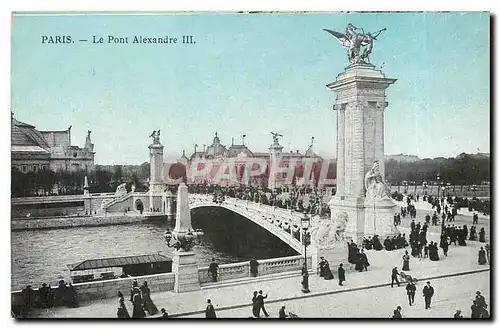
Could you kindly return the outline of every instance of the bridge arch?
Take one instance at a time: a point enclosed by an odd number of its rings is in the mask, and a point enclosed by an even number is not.
[[[251,221],[277,237],[299,253],[302,254],[304,250],[301,241],[297,240],[291,233],[286,231],[272,223],[270,219],[272,218],[276,221],[284,221],[281,216],[270,213],[266,213],[265,211],[249,210],[245,207],[241,205],[239,206],[235,204],[226,203],[218,204],[211,201],[199,201],[195,202],[190,202],[190,210],[201,208],[223,208],[239,215]]]

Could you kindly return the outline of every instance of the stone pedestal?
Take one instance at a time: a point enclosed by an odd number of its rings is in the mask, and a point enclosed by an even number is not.
[[[199,281],[198,268],[194,252],[175,251],[173,257],[172,269],[175,276],[174,291],[178,293],[183,292],[199,290],[201,289]]]
[[[149,146],[150,154],[150,170],[149,193],[149,207],[145,210],[156,209],[162,209],[162,197],[165,186],[163,178],[163,152],[164,146],[156,140]]]
[[[276,140],[269,148],[270,160],[270,171],[268,181],[268,188],[272,190],[276,188],[281,187],[281,179],[277,179],[277,171],[279,171],[279,167],[281,160],[281,156],[283,148]]]
[[[359,64],[349,66],[345,71],[338,75],[336,81],[326,86],[337,94],[334,108],[337,112],[337,192],[332,198],[329,204],[331,209],[331,218],[333,222],[338,222],[339,217],[348,217],[345,226],[345,237],[356,241],[359,246],[364,236],[376,233],[382,236],[398,233],[396,229],[391,229],[387,224],[388,220],[392,220],[397,205],[390,199],[366,200],[364,180],[366,173],[372,168],[374,161],[379,161],[381,177],[385,175],[384,156],[384,110],[387,105],[385,93],[385,89],[397,80],[386,78],[382,72],[370,64]]]

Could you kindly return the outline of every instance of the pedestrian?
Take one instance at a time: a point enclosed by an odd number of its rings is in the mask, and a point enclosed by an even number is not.
[[[333,273],[332,273],[328,262],[325,258],[324,269],[324,279],[326,280],[330,280],[334,279]],[[305,264],[304,262],[304,268],[302,269],[305,269]],[[306,275],[307,273],[307,269],[305,273]],[[303,273],[304,275],[304,272]]]
[[[425,309],[431,308],[430,307],[431,303],[431,299],[434,294],[434,290],[429,281],[428,281],[424,287],[423,290],[423,295],[425,302]]]
[[[250,261],[250,270],[252,277],[257,277],[258,272],[258,268],[259,264],[254,258]]]
[[[161,318],[167,318],[169,317],[168,314],[164,308],[161,308],[161,314],[162,312]]]
[[[397,267],[395,267],[392,269],[391,278],[391,288],[393,288],[394,281],[395,283],[396,281],[398,288],[400,285],[400,284],[398,280],[397,276],[400,275],[397,270]]]
[[[482,296],[480,291],[477,291],[476,294],[476,304],[481,307],[485,309],[487,308],[487,305],[484,296]]]
[[[211,319],[217,318],[215,310],[212,304],[210,299],[207,299],[207,304],[205,312],[205,317]]]
[[[144,281],[143,285],[140,287],[143,304],[143,308],[147,311],[149,315],[154,315],[158,313],[158,310],[151,298],[151,292],[146,281]]]
[[[257,298],[258,292],[256,291],[253,292],[252,305],[252,313],[254,317],[259,318],[260,318],[260,305],[258,301],[258,296]]]
[[[119,304],[118,302],[117,317],[120,319],[126,319],[130,318],[130,316],[126,308],[124,301],[124,297],[120,290],[119,292],[118,290]]]
[[[412,280],[409,280],[411,281],[407,284],[406,289],[409,303],[410,307],[414,302],[414,299],[416,291],[416,287]]]
[[[396,319],[400,319],[402,318],[401,311],[402,310],[401,306],[397,306],[397,308],[393,311],[393,315],[392,318]]]
[[[447,241],[447,238],[443,238],[441,247],[442,247],[444,255],[447,256],[448,251],[449,247],[449,245]]]
[[[479,233],[479,242],[480,242],[484,243],[485,241],[485,232],[484,227],[482,227]]]
[[[478,253],[478,264],[483,265],[487,264],[486,253],[482,246]]]
[[[138,287],[134,287],[133,302],[132,300],[133,305],[133,309],[132,318],[143,318],[147,315],[146,314],[143,309],[143,304],[141,296],[141,293]]]
[[[345,278],[345,271],[343,267],[343,265],[341,262],[338,269],[339,285],[342,286],[342,281],[343,283],[346,279]]]
[[[285,305],[284,305],[280,308],[279,313],[279,317],[280,319],[284,319],[288,317],[288,316],[285,311]]]
[[[269,315],[265,309],[264,305],[264,298],[265,300],[268,296],[267,293],[264,297],[262,290],[259,290],[258,297],[257,295],[257,300],[259,307],[259,315],[261,309],[262,311],[266,317],[269,317]]]
[[[212,260],[209,266],[209,267],[208,271],[210,272],[212,276],[212,280],[213,282],[217,282],[218,268],[219,267],[215,260],[215,258],[212,258]]]
[[[360,253],[361,267],[361,271],[365,270],[366,272],[369,265],[370,267],[370,263],[368,261],[367,256],[363,249],[362,248]]]
[[[408,251],[405,251],[405,253],[403,257],[403,264],[402,269],[403,271],[407,271],[411,270],[409,268],[409,264],[410,256],[408,255]]]
[[[461,310],[457,309],[455,314],[454,315],[454,319],[462,319],[463,317],[461,313]]]
[[[481,318],[482,316],[482,309],[479,305],[478,307],[476,300],[473,300],[473,303],[471,307],[471,318]]]

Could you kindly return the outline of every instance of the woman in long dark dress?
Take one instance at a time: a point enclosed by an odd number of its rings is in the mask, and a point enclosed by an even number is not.
[[[124,300],[124,297],[120,290],[119,292],[118,290],[118,295],[119,299],[118,302],[117,317],[120,319],[126,319],[130,318],[130,316],[126,308]]]
[[[409,256],[407,251],[405,251],[405,254],[403,256],[403,264],[402,269],[403,271],[407,271],[411,270],[409,268],[409,264],[410,256]]]
[[[479,242],[483,242],[484,244],[485,240],[485,232],[484,227],[482,228],[481,229],[479,233]]]
[[[485,250],[481,247],[478,254],[478,264],[482,265],[487,264],[486,255],[486,254]]]
[[[328,261],[325,258],[324,271],[324,279],[326,280],[330,280],[334,279],[333,273],[332,273],[330,268],[329,265]]]
[[[142,298],[143,302],[144,309],[148,312],[149,315],[154,315],[158,313],[158,310],[156,306],[152,300],[150,295],[151,293],[146,281],[145,281],[141,287]]]
[[[140,291],[139,288],[135,287],[134,286],[133,303],[133,310],[132,317],[135,318],[143,318],[147,315],[146,314],[143,309],[143,304]]]

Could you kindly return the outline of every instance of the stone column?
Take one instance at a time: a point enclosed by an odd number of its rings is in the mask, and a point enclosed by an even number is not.
[[[347,216],[347,221],[345,229],[345,238],[355,240],[359,244],[365,235],[372,235],[377,229],[381,234],[389,234],[393,232],[387,226],[386,218],[395,205],[390,199],[385,201],[378,200],[366,202],[364,179],[366,172],[371,169],[374,159],[379,161],[382,177],[385,172],[384,163],[384,144],[383,111],[386,105],[385,96],[385,89],[397,80],[386,78],[382,72],[370,64],[356,64],[348,67],[345,71],[338,75],[336,81],[326,86],[337,94],[334,108],[337,112],[337,183],[337,194],[333,196],[329,204],[331,209],[331,219],[335,222],[340,218]]]
[[[150,161],[150,170],[149,193],[149,206],[144,209],[149,212],[149,208],[162,208],[162,195],[165,184],[163,180],[163,151],[164,147],[160,142],[155,140],[149,147]]]
[[[172,268],[175,277],[174,288],[174,292],[181,292],[192,291],[201,289],[199,279],[198,268],[194,252],[190,251],[186,251],[181,248],[179,251],[174,251]],[[178,186],[177,200],[176,219],[175,228],[172,235],[177,239],[182,238],[188,231],[192,231],[190,211],[189,207],[188,188],[183,182]]]
[[[278,187],[276,180],[276,173],[279,169],[279,165],[281,161],[281,155],[283,147],[277,142],[275,142],[270,146],[269,150],[270,154],[269,173],[268,184],[268,188],[272,190]]]

